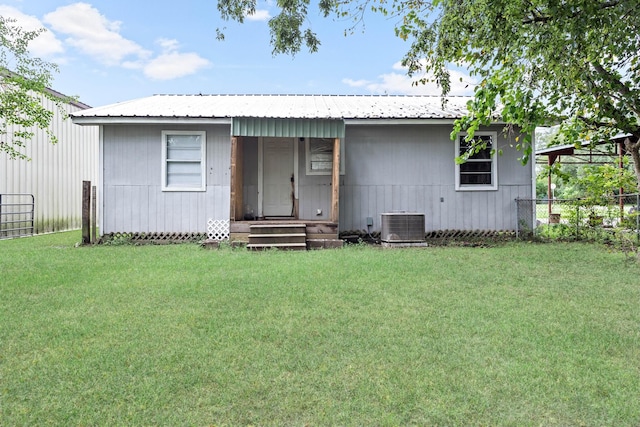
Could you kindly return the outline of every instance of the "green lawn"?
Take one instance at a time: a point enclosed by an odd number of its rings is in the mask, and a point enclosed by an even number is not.
[[[80,233],[67,233],[0,242],[0,425],[390,425],[640,426],[640,267],[620,254],[594,245],[513,243],[491,248],[441,247],[395,250],[361,247],[320,251],[251,253],[230,248],[209,252],[194,245],[73,247]]]

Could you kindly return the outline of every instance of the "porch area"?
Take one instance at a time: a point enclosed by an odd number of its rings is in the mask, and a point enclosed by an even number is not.
[[[339,120],[261,119],[234,119],[232,125],[230,171],[230,241],[239,244],[246,244],[247,248],[257,250],[269,248],[306,249],[343,246],[338,238],[339,209],[342,139],[344,135],[344,122]]]

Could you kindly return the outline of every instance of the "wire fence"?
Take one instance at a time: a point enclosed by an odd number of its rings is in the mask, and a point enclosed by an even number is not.
[[[625,194],[621,195],[603,198],[597,201],[586,199],[516,199],[517,219],[516,233],[519,238],[536,238],[552,240],[564,239],[579,240],[605,240],[614,239],[629,240],[640,245],[640,194]]]

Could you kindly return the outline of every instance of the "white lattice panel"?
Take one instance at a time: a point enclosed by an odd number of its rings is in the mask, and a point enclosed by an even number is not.
[[[207,235],[208,239],[213,240],[228,240],[230,233],[230,220],[217,220],[209,219],[207,225]]]

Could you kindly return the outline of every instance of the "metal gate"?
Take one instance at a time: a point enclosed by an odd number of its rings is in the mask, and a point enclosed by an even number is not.
[[[33,194],[13,193],[8,194],[0,194],[0,239],[12,238],[16,237],[33,235],[34,231],[34,198]]]

